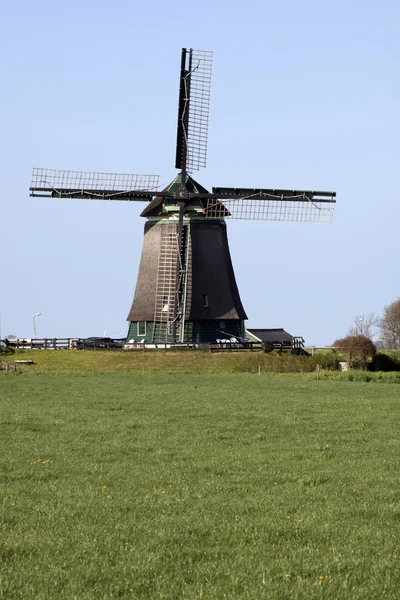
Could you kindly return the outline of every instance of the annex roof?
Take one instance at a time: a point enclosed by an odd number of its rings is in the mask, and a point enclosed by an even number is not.
[[[246,330],[247,333],[258,340],[265,343],[275,343],[273,342],[286,343],[291,344],[294,337],[282,328],[262,328],[251,328]]]

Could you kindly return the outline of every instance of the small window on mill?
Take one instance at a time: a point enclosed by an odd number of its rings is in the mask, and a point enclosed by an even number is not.
[[[208,299],[208,295],[204,294],[202,294],[203,307],[205,308],[209,307]]]
[[[137,325],[138,336],[145,336],[146,334],[146,321],[142,321],[144,322],[138,322]]]

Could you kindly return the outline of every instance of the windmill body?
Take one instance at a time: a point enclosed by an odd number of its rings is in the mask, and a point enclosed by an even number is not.
[[[157,198],[141,214],[147,219],[144,229],[144,237],[142,254],[134,299],[128,317],[130,324],[127,340],[154,342],[173,342],[175,329],[177,339],[182,342],[204,342],[227,337],[244,337],[244,321],[247,317],[243,308],[236,283],[230,255],[224,218],[206,218],[203,200],[195,199],[184,206],[180,250],[178,246],[179,214],[180,208],[174,198]],[[188,176],[186,185],[191,191],[209,193]],[[182,179],[180,173],[166,190],[171,191],[178,190]],[[177,299],[180,307],[177,320],[174,316],[176,288],[181,296]],[[177,270],[179,274],[178,287],[176,283]],[[176,327],[172,327],[175,319]]]
[[[188,174],[205,166],[206,156],[211,75],[211,52],[182,49],[176,159],[175,166],[180,172],[165,190],[158,191],[158,177],[150,175],[130,175],[34,169],[30,195],[58,198],[89,199],[129,201],[144,201],[148,203],[141,215],[146,218],[142,252],[134,299],[128,316],[129,326],[127,341],[159,343],[180,342],[207,342],[225,338],[242,338],[244,334],[244,322],[247,317],[241,302],[233,270],[227,238],[226,219],[233,218],[244,219],[331,222],[336,193],[305,190],[289,190],[213,187],[210,193]]]

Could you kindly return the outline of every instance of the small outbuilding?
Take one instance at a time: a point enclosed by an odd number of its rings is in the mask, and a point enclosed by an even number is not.
[[[297,336],[293,336],[282,328],[251,328],[245,330],[249,341],[263,343],[266,349],[290,350],[294,353],[299,354],[305,354],[304,345],[304,338]]]

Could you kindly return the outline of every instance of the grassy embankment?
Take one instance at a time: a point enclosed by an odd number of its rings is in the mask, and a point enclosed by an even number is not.
[[[149,373],[8,375],[0,378],[0,421],[2,445],[0,597],[8,600],[133,599],[308,599],[314,597],[345,600],[397,599],[400,586],[400,512],[398,467],[400,452],[400,399],[398,386],[315,380],[314,375]]]
[[[270,354],[259,352],[240,351],[226,352],[192,351],[164,351],[144,350],[136,351],[70,350],[45,351],[41,350],[26,350],[3,356],[9,361],[17,360],[32,359],[35,364],[26,366],[31,372],[60,373],[78,373],[87,374],[95,372],[102,372],[161,371],[165,372],[174,371],[211,373],[226,372],[258,372],[259,368],[263,371],[282,372],[310,372],[315,370],[318,364],[323,368],[336,368],[337,364],[336,359],[333,353],[313,357]]]

